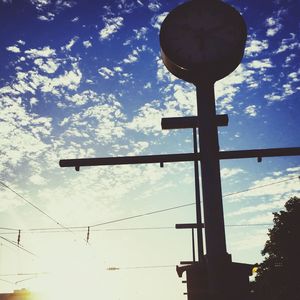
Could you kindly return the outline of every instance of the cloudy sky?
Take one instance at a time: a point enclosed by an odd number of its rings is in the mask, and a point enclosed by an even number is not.
[[[184,299],[185,288],[175,271],[175,265],[192,257],[190,231],[174,230],[175,223],[195,222],[193,163],[165,164],[164,169],[157,165],[147,165],[82,168],[79,173],[72,169],[58,167],[59,159],[192,152],[192,130],[162,131],[160,125],[161,117],[191,116],[196,114],[195,87],[177,79],[166,70],[160,58],[159,37],[160,25],[167,13],[183,1],[143,0],[86,1],[74,0],[0,0],[0,107],[0,198],[0,292],[26,287],[44,293],[48,298],[67,295],[77,299],[83,295],[99,295],[104,299],[152,299],[158,296],[170,299]],[[248,36],[244,58],[240,66],[230,75],[215,84],[217,111],[229,115],[229,125],[219,129],[220,146],[222,150],[250,149],[280,147],[298,147],[300,138],[299,121],[300,70],[299,65],[299,2],[291,0],[249,1],[228,0],[245,18],[248,28]],[[222,182],[227,248],[234,261],[252,263],[262,261],[260,252],[267,238],[267,231],[272,221],[272,212],[280,210],[291,196],[299,195],[300,157],[283,158],[265,158],[260,164],[254,159],[236,160],[221,162]]]

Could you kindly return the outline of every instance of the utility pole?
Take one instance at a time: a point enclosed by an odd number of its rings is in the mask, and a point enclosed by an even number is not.
[[[82,167],[90,166],[156,163],[160,164],[183,161],[194,161],[196,208],[196,224],[177,224],[175,228],[188,228],[197,230],[198,262],[193,254],[193,262],[183,262],[177,268],[177,272],[180,278],[186,271],[186,279],[188,300],[242,300],[247,298],[249,287],[249,276],[253,265],[232,262],[231,255],[227,253],[225,234],[220,169],[220,159],[231,159],[256,158],[259,162],[264,157],[300,155],[300,147],[288,148],[258,149],[244,150],[220,151],[218,137],[218,126],[228,126],[228,115],[216,115],[214,88],[214,83],[232,72],[239,64],[243,56],[247,34],[246,25],[241,15],[233,8],[220,0],[204,0],[200,1],[192,0],[177,7],[167,15],[161,26],[160,37],[161,53],[164,64],[171,73],[179,78],[195,85],[197,96],[197,116],[176,118],[162,118],[162,129],[193,128],[194,153],[151,155],[147,156],[123,157],[89,158],[60,160],[59,165],[63,167],[74,167],[77,172]],[[202,223],[199,178],[199,161],[201,166],[202,197],[204,212],[204,225]],[[202,230],[205,230],[206,250],[204,255]],[[194,251],[194,234],[193,236],[193,251]],[[200,146],[200,153],[198,149],[198,142]]]

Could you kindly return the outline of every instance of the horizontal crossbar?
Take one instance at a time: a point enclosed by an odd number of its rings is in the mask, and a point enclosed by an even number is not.
[[[165,154],[159,155],[137,156],[112,157],[98,158],[61,159],[59,162],[60,167],[75,167],[76,170],[79,170],[79,167],[86,166],[114,165],[135,164],[163,163],[174,162],[180,162],[201,160],[201,153],[185,153],[181,154]],[[280,156],[295,156],[300,155],[300,147],[295,147],[293,148],[282,148],[260,149],[247,150],[225,151],[221,151],[217,154],[219,159],[231,159],[252,158],[256,158]]]
[[[162,118],[161,123],[162,130],[163,129],[174,129],[193,128],[197,128],[200,126],[199,117],[195,116],[192,116],[188,117],[178,117]],[[228,126],[229,118],[228,120],[228,115],[224,114],[225,115],[216,115],[216,125],[219,126]]]
[[[175,228],[178,229],[194,229],[199,228],[197,227],[204,228],[204,224],[201,224],[199,227],[198,225],[197,223],[187,223],[183,224],[175,224]]]

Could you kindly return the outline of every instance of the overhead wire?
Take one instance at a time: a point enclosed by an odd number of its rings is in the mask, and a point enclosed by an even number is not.
[[[24,197],[13,189],[6,184],[1,181],[0,180],[0,184],[15,194],[22,199],[28,204],[30,205],[41,213],[54,222],[59,226],[67,230],[69,230],[69,228],[63,225],[58,221],[52,217],[51,216],[36,205],[31,202]]]
[[[30,251],[25,248],[19,244],[15,243],[15,242],[8,239],[4,237],[0,236],[0,238],[11,244],[20,249],[28,253],[33,256],[37,257],[37,255]]]
[[[85,231],[87,228],[89,233],[89,229],[101,226],[120,222],[133,219],[155,214],[182,208],[195,205],[195,202],[185,204],[152,211],[135,215],[103,222],[90,225],[78,226],[71,226],[67,227],[62,225],[58,222],[57,224],[66,231],[59,230],[59,228],[55,228],[51,227],[47,228],[33,228],[23,232],[42,232],[51,233],[71,231],[72,233]],[[297,178],[299,179],[299,176],[294,176],[294,177],[258,186],[235,192],[230,193],[223,196],[224,197],[230,197],[230,196],[243,193],[257,189],[289,181],[293,180]],[[170,229],[174,227],[148,227],[146,228],[127,228],[113,229],[115,228],[107,229],[103,229],[99,230],[93,229],[93,231],[103,231],[101,230],[110,231],[133,230]],[[225,226],[229,227],[248,226],[268,226],[273,224],[263,224],[258,223],[254,224],[226,224]],[[10,228],[4,227],[0,227],[0,230],[5,230],[18,231],[19,229]]]
[[[19,193],[17,192],[6,184],[1,181],[0,180],[0,184],[15,194],[22,199],[28,204],[30,205],[38,211],[44,215],[52,221],[57,225],[63,229],[70,232],[71,233],[75,235],[75,234],[71,229],[71,227],[64,226],[64,225],[51,216],[36,205],[32,203],[32,202],[28,200]],[[83,240],[88,244],[90,243],[86,240]],[[18,231],[20,232],[19,229]],[[19,236],[18,239],[19,241]]]
[[[177,229],[173,226],[160,226],[156,227],[138,227],[118,228],[112,228],[94,229],[89,232],[93,232],[118,231],[137,231],[164,230],[170,230]],[[254,223],[250,224],[225,224],[225,227],[243,227],[262,226],[269,226],[274,225],[271,223]],[[61,233],[65,233],[68,231],[56,230],[45,230],[41,229],[41,230],[32,231],[28,230],[29,231],[23,231],[23,233],[36,234],[34,233],[45,234]],[[0,232],[1,235],[8,235],[13,234],[12,232]],[[81,229],[77,229],[73,231],[76,232],[86,232],[86,230]]]

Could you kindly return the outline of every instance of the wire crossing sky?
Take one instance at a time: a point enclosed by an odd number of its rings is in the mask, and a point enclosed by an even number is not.
[[[178,80],[166,70],[160,57],[159,38],[160,25],[170,10],[185,1],[151,0],[89,0],[0,0],[0,181],[7,186],[0,185],[0,227],[26,231],[35,228],[55,228],[62,234],[21,234],[21,249],[15,246],[17,236],[1,235],[0,254],[0,274],[36,273],[45,272],[54,275],[40,276],[15,284],[20,278],[0,278],[0,293],[24,287],[43,293],[46,298],[57,297],[58,291],[65,299],[65,292],[74,299],[99,296],[109,299],[152,299],[157,296],[179,300],[184,298],[185,289],[173,268],[138,268],[145,266],[174,266],[183,260],[190,260],[192,256],[190,231],[162,230],[117,230],[133,228],[168,228],[178,223],[195,223],[193,163],[187,162],[159,165],[145,165],[81,168],[80,172],[59,168],[58,161],[62,159],[193,152],[192,130],[161,130],[161,117],[196,116],[196,97],[194,85]],[[225,151],[300,146],[299,103],[300,78],[299,57],[300,2],[291,0],[249,1],[225,0],[242,14],[249,29],[244,58],[238,68],[231,74],[215,84],[217,113],[229,116],[229,126],[219,128],[220,149]],[[300,157],[264,158],[259,164],[255,159],[227,160],[221,162],[222,187],[225,219],[226,227],[227,248],[234,261],[254,263],[262,259],[260,252],[267,238],[267,226],[253,226],[257,224],[272,224],[272,212],[279,211],[290,197],[299,195]],[[96,232],[91,227],[90,244],[84,243],[85,234],[71,229],[105,223],[105,230]],[[106,272],[107,267],[136,266],[135,272]],[[28,255],[24,248],[37,256]],[[19,195],[31,203],[22,200]]]

